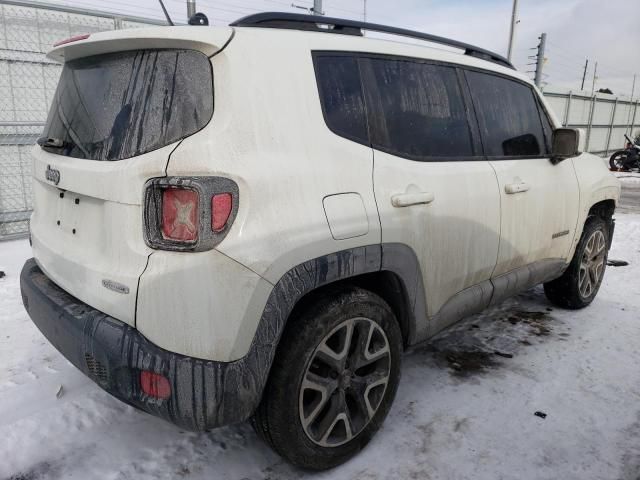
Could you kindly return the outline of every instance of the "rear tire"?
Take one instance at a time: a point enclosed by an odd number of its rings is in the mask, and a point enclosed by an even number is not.
[[[365,447],[382,424],[394,399],[399,382],[402,345],[402,337],[396,318],[387,303],[377,295],[365,290],[353,287],[320,297],[289,323],[281,339],[261,403],[254,415],[252,423],[257,432],[277,453],[296,466],[316,470],[325,470],[343,463]]]
[[[609,241],[609,230],[605,221],[599,217],[590,217],[587,221],[570,265],[560,278],[544,284],[544,290],[548,299],[557,306],[568,309],[580,309],[589,305],[595,297],[601,285],[606,267]]]
[[[611,155],[609,162],[610,164],[610,169],[616,171],[626,170],[624,166],[624,161],[626,158],[626,151],[618,151]]]

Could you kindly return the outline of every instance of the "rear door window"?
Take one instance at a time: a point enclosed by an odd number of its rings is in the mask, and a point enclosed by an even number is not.
[[[531,157],[547,155],[548,151],[538,106],[532,89],[525,84],[499,76],[475,71],[465,71],[473,100],[483,142],[485,153],[488,157]]]
[[[369,140],[366,121],[365,107],[359,70],[358,61],[355,57],[343,55],[335,56],[335,55],[315,54],[314,59],[317,80],[323,112],[327,126],[338,135],[369,146]]]
[[[416,160],[457,159],[474,156],[473,143],[463,97],[455,68],[406,59],[369,58],[363,60],[362,66],[368,105],[370,109],[370,120],[373,148],[395,155]]]
[[[202,53],[190,50],[140,50],[106,54],[77,59],[65,63],[43,134],[51,140],[43,148],[53,153],[79,158],[108,161],[119,160],[143,154],[170,144],[196,132],[208,123],[213,113],[213,74],[209,59]]]

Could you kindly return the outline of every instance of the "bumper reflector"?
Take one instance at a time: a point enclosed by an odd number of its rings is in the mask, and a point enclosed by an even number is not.
[[[140,376],[140,383],[142,391],[149,396],[160,399],[168,399],[171,395],[171,388],[167,378],[159,374],[148,371],[141,371]]]

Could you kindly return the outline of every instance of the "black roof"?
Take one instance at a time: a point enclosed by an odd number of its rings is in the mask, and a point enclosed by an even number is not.
[[[483,59],[514,69],[513,65],[504,57],[490,51],[462,42],[430,34],[389,26],[378,24],[338,18],[301,14],[277,12],[266,12],[246,16],[230,24],[230,26],[288,29],[361,36],[363,30],[395,35],[418,39],[462,49],[466,55]]]

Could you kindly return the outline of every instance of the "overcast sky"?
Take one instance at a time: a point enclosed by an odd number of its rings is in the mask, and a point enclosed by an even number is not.
[[[527,56],[534,55],[540,33],[547,32],[547,44],[544,80],[550,85],[580,89],[585,60],[589,60],[585,90],[591,90],[595,62],[598,62],[596,88],[609,88],[616,93],[631,94],[633,74],[638,74],[634,98],[640,96],[640,0],[519,0],[519,12],[513,62],[519,70],[526,71],[534,68]],[[441,35],[474,44],[506,55],[512,0],[367,0],[367,20]],[[226,24],[242,16],[259,11],[304,11],[291,7],[292,3],[309,8],[313,0],[196,0],[198,9],[208,15],[214,24]],[[54,3],[125,13],[132,15],[159,18],[163,17],[157,0],[59,0]],[[323,0],[326,15],[349,18],[363,18],[363,0]],[[184,22],[186,18],[186,0],[163,0],[174,20]]]

